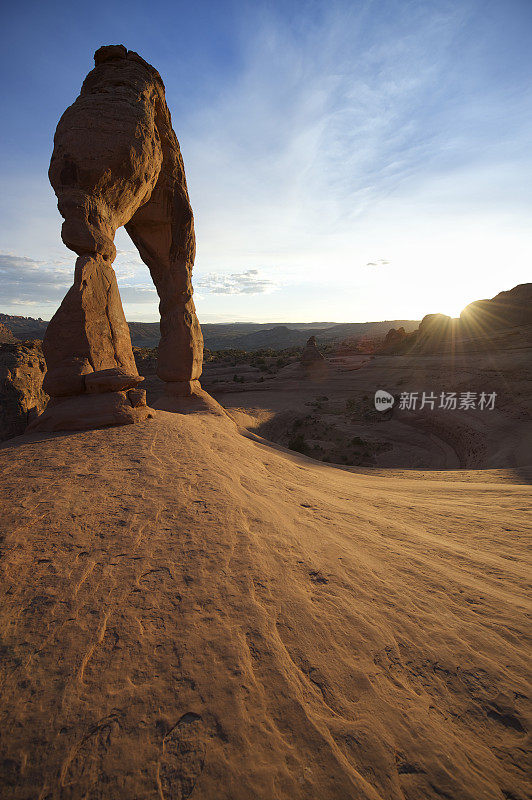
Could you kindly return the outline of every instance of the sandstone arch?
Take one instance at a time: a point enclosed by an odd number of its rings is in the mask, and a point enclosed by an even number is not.
[[[202,366],[203,340],[192,297],[191,275],[195,254],[194,223],[179,144],[172,127],[163,84],[158,72],[136,53],[120,45],[101,47],[95,54],[95,68],[87,75],[78,98],[64,113],[57,126],[49,174],[64,221],[61,235],[65,244],[77,254],[74,283],[48,326],[43,343],[47,369],[43,388],[52,398],[46,410],[31,427],[44,430],[87,427],[133,422],[148,415],[144,394],[136,387],[143,379],[138,375],[112,263],[116,256],[114,238],[117,228],[124,226],[149,269],[160,299],[161,337],[158,353],[158,374],[173,395],[188,395],[198,390]]]

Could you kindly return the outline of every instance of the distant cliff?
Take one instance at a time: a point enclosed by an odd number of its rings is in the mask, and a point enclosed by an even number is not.
[[[394,329],[389,330],[381,349],[383,354],[424,353],[428,354],[461,350],[475,350],[502,349],[518,344],[523,337],[529,340],[532,323],[532,283],[519,285],[508,291],[503,291],[492,298],[473,302],[462,311],[459,318],[452,318],[443,314],[429,314],[424,317],[417,330],[405,335]]]
[[[202,325],[205,346],[210,350],[239,349],[250,351],[266,348],[279,350],[295,346],[304,346],[310,335],[319,336],[320,341],[324,343],[338,342],[348,338],[355,338],[364,336],[379,337],[384,336],[391,327],[403,327],[408,331],[416,330],[419,320],[392,320],[385,321],[354,323],[270,323],[226,323]],[[47,325],[46,321],[29,317],[0,314],[0,320],[13,334],[17,340],[42,339]],[[132,344],[138,347],[153,348],[157,346],[160,337],[159,322],[129,322]]]
[[[468,340],[482,342],[486,345],[505,330],[532,325],[532,283],[519,285],[508,291],[501,292],[491,299],[479,300],[468,305],[456,320],[443,314],[428,314],[421,320],[398,320],[352,323],[319,322],[309,323],[226,323],[202,325],[205,347],[211,350],[239,349],[249,351],[269,348],[276,350],[292,347],[304,346],[310,336],[317,336],[321,344],[329,344],[366,337],[373,339],[385,339],[381,352],[406,352],[413,348],[427,352],[436,352],[447,349],[457,340]],[[48,323],[41,319],[0,314],[0,322],[20,341],[43,338]],[[160,336],[158,322],[129,322],[132,344],[137,347],[152,348],[157,346]]]

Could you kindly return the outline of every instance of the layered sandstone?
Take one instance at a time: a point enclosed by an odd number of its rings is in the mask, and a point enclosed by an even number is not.
[[[150,271],[160,298],[161,336],[158,354],[158,376],[170,385],[172,394],[189,394],[196,390],[201,373],[203,341],[192,298],[191,274],[195,253],[194,225],[181,154],[165,98],[164,85],[157,71],[134,52],[120,45],[99,48],[95,55],[95,68],[89,73],[75,102],[65,111],[57,127],[49,173],[50,180],[58,198],[58,208],[63,217],[62,239],[77,255],[74,282],[47,329],[43,344],[48,370],[44,387],[54,400],[33,427],[46,430],[72,426],[72,409],[79,409],[79,427],[93,427],[144,418],[148,411],[138,400],[127,409],[129,393],[141,381],[135,365],[129,333],[112,264],[116,255],[114,237],[117,229],[124,225]],[[93,398],[96,391],[114,395],[104,402]],[[64,398],[80,398],[74,403]]]
[[[40,344],[30,342],[22,343],[14,341],[0,344],[0,441],[22,434],[30,421],[45,408],[48,398],[42,387],[46,366]]]

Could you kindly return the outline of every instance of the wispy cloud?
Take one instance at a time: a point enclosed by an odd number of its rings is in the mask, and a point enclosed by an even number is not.
[[[424,180],[454,159],[463,160],[463,125],[471,126],[471,97],[458,106],[453,95],[463,78],[454,63],[462,27],[476,3],[442,3],[439,9],[412,2],[401,12],[401,3],[388,3],[389,18],[377,14],[373,4],[333,5],[317,19],[304,19],[298,28],[292,28],[272,13],[245,20],[241,33],[244,66],[238,79],[220,91],[216,101],[191,113],[180,132],[196,208],[201,245],[198,256],[211,264],[228,246],[232,255],[238,250],[245,255],[252,249],[301,252],[314,249],[317,240],[351,229],[359,218],[405,181]],[[473,102],[489,104],[489,96]]]
[[[16,304],[33,303],[37,297],[40,303],[55,303],[59,301],[72,283],[73,277],[73,272],[72,268],[50,265],[21,256],[8,253],[0,253],[0,302],[8,304]]]
[[[273,282],[267,279],[260,277],[259,271],[255,269],[250,269],[242,272],[229,274],[217,273],[209,273],[202,275],[198,275],[195,280],[195,285],[201,292],[211,294],[260,294],[270,292],[274,290],[276,286]]]
[[[49,307],[58,305],[72,284],[74,277],[74,256],[66,256],[49,261],[40,261],[11,253],[0,253],[0,303],[7,305],[34,305],[43,304]],[[131,250],[129,260],[122,257],[117,273],[120,295],[124,303],[148,304],[152,307],[158,298],[154,285],[145,281],[147,269]]]
[[[532,108],[529,77],[532,57],[525,38],[532,12],[524,0],[491,3],[487,14],[485,0],[378,0],[285,3],[236,3],[237,12],[224,12],[224,45],[218,29],[206,39],[203,17],[190,5],[192,49],[202,53],[201,60],[189,60],[175,44],[171,21],[183,22],[179,9],[168,10],[168,34],[157,30],[146,54],[164,75],[168,101],[184,158],[190,195],[195,214],[198,247],[194,283],[200,319],[211,315],[251,319],[355,319],[419,316],[432,309],[455,313],[465,302],[526,280],[525,255],[530,251],[529,212],[532,190],[523,177],[532,169]],[[44,257],[59,240],[59,219],[49,197],[50,216],[28,229],[28,198],[33,202],[38,192],[24,183],[22,164],[3,197],[4,249]],[[126,235],[120,233],[116,272],[123,300],[156,317],[156,296],[146,270]],[[61,298],[59,265],[49,261],[37,263],[43,275],[28,274],[27,287],[11,278],[14,298]],[[65,98],[58,96],[55,104],[62,110]],[[22,163],[4,150],[11,164]],[[49,150],[38,155],[45,164]]]

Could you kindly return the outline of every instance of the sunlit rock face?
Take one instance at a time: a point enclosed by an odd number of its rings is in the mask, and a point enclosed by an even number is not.
[[[444,346],[455,337],[457,328],[457,321],[446,315],[442,314],[428,314],[421,321],[418,331],[417,343],[420,348],[435,351]]]
[[[417,331],[407,336],[401,352],[408,350],[422,354],[451,353],[472,349],[483,351],[495,347],[504,347],[506,335],[517,336],[524,335],[528,326],[532,325],[532,284],[521,284],[490,299],[476,301],[468,305],[457,319],[441,314],[429,314],[424,317]]]
[[[489,334],[490,331],[532,324],[532,284],[520,284],[508,291],[501,292],[491,299],[475,301],[467,306],[461,313],[460,318],[462,330],[473,335]]]
[[[112,263],[117,255],[113,237],[120,226],[125,226],[150,272],[160,298],[161,334],[158,356],[158,376],[171,385],[173,393],[191,394],[201,374],[203,341],[192,298],[191,273],[195,255],[194,225],[181,154],[165,98],[164,85],[157,71],[137,54],[120,45],[101,47],[95,54],[95,67],[84,81],[79,97],[63,114],[56,131],[49,175],[63,217],[62,240],[78,255],[73,284],[48,327],[43,344],[47,367],[45,389],[54,400],[32,427],[47,430],[63,429],[63,409],[72,428],[72,408],[79,409],[79,428],[143,419],[149,412],[136,395],[132,406],[126,392],[142,380],[138,375]],[[115,399],[95,400],[94,384],[99,393],[116,394]],[[66,398],[81,397],[75,404],[65,405]],[[101,409],[101,419],[94,412],[96,403]]]
[[[45,408],[48,398],[42,387],[46,366],[39,342],[17,342],[13,335],[11,341],[0,343],[0,441],[22,434],[28,423],[32,419]]]

